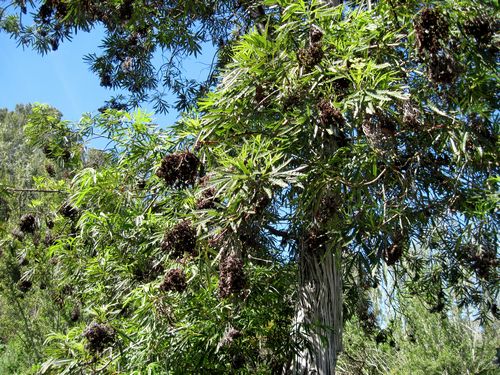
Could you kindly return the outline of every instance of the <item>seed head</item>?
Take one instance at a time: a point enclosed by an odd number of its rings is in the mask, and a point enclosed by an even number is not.
[[[237,294],[244,288],[246,283],[246,279],[243,268],[243,260],[235,255],[230,255],[223,258],[220,263],[219,268],[220,277],[219,282],[219,295],[221,298],[225,298],[233,294]]]
[[[184,220],[165,233],[165,235],[161,245],[162,250],[171,254],[175,257],[183,256],[185,252],[195,256],[196,244],[196,231],[192,226],[190,221]]]
[[[186,151],[168,155],[162,159],[160,167],[156,172],[156,175],[160,178],[162,178],[167,186],[179,188],[186,187],[194,184],[198,176],[199,176],[201,164],[198,158],[193,153]]]
[[[167,272],[161,285],[160,286],[160,290],[165,291],[175,291],[179,293],[183,292],[186,288],[187,284],[186,283],[186,276],[183,270],[179,269],[172,269]]]

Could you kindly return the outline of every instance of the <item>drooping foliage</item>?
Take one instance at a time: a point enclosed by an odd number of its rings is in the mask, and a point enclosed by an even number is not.
[[[473,307],[484,321],[497,318],[498,276],[498,151],[497,90],[498,33],[492,20],[495,7],[469,2],[379,2],[371,7],[353,4],[331,8],[314,1],[269,1],[269,23],[245,34],[232,50],[232,61],[224,67],[217,87],[199,102],[197,112],[187,114],[168,131],[156,128],[147,114],[109,110],[97,116],[87,116],[71,130],[45,107],[36,107],[27,129],[31,141],[46,142],[41,132],[53,131],[57,154],[64,161],[66,143],[56,136],[62,131],[76,143],[90,136],[101,136],[113,141],[100,166],[72,164],[72,180],[40,179],[36,188],[69,192],[55,207],[47,204],[45,215],[55,218],[57,241],[36,252],[45,259],[30,266],[30,282],[36,282],[47,265],[54,263],[53,283],[79,311],[79,317],[53,329],[44,345],[42,372],[209,373],[272,373],[311,371],[332,374],[341,348],[342,322],[353,318],[367,333],[377,331],[378,320],[371,289],[380,290],[386,303],[401,307],[406,293],[421,297],[427,309],[444,315],[449,308]],[[8,233],[3,246],[20,241]]]
[[[265,11],[260,1],[202,1],[198,0],[182,1],[137,1],[133,0],[105,1],[54,0],[32,1],[19,0],[0,7],[0,30],[6,31],[22,45],[44,53],[57,50],[60,44],[71,39],[78,31],[89,32],[97,26],[105,30],[100,54],[93,53],[85,56],[85,60],[99,77],[101,86],[109,88],[120,88],[129,92],[128,97],[119,96],[108,101],[104,108],[123,109],[136,106],[145,101],[152,102],[156,111],[165,112],[174,105],[178,109],[185,109],[195,103],[197,97],[204,94],[215,81],[218,70],[229,58],[232,43],[253,26],[265,21]],[[184,71],[183,63],[187,57],[200,55],[204,48],[218,52],[218,58],[209,69],[206,79],[198,81]],[[178,97],[176,103],[167,102],[168,89]],[[159,66],[154,65],[160,58],[163,63]]]

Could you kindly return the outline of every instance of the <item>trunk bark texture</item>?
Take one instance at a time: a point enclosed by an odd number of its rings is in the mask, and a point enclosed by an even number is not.
[[[342,351],[342,289],[340,265],[340,253],[329,250],[320,255],[316,254],[308,254],[304,250],[299,263],[300,270],[299,293],[299,304],[296,317],[296,329],[304,345],[302,352],[296,357],[292,372],[297,375],[334,375],[338,352]]]

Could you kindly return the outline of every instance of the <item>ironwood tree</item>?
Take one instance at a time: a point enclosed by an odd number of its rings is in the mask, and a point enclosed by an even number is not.
[[[495,17],[496,6],[468,1],[389,1],[348,3],[336,6],[321,1],[263,1],[257,26],[246,28],[230,48],[231,60],[223,64],[214,87],[168,131],[155,127],[148,115],[110,109],[96,116],[86,116],[74,130],[76,140],[98,135],[113,141],[107,153],[113,162],[100,168],[75,168],[75,177],[64,187],[70,195],[68,202],[78,213],[74,218],[57,216],[74,228],[45,250],[58,261],[60,274],[84,308],[84,318],[66,330],[55,332],[48,339],[43,371],[147,371],[161,373],[334,373],[338,354],[342,351],[342,322],[355,315],[367,331],[376,329],[377,319],[368,291],[378,287],[395,306],[406,292],[423,299],[430,311],[444,315],[450,306],[474,306],[483,320],[498,318],[498,238],[498,71],[498,24]],[[27,128],[36,144],[36,130],[53,128],[44,106],[38,108]],[[139,8],[134,1],[131,22],[140,22]],[[53,186],[54,181],[44,180],[39,188]],[[140,11],[155,10],[146,4]]]

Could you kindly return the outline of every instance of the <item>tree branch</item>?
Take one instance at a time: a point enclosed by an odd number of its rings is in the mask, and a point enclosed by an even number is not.
[[[12,192],[29,192],[48,193],[68,193],[62,190],[58,190],[40,189],[23,189],[11,188],[7,187],[6,190]]]

